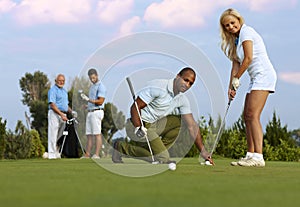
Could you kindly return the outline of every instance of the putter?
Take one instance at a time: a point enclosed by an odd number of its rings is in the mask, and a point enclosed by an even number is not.
[[[221,132],[225,124],[225,120],[230,106],[232,99],[229,99],[225,113],[223,119],[222,119],[220,127],[218,131],[217,136],[211,151],[210,155],[212,158],[212,155],[219,141],[221,136]]]
[[[126,78],[126,79],[130,89],[133,99],[133,100],[135,104],[136,109],[138,113],[139,118],[141,123],[141,126],[144,127],[144,126],[140,113],[136,100],[136,98],[132,83],[129,77]],[[157,163],[154,159],[153,153],[151,147],[147,134],[145,136],[149,150],[151,154],[152,162],[152,164],[157,164]]]

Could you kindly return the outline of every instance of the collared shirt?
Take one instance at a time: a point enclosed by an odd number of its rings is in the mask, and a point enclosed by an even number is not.
[[[138,94],[139,98],[145,102],[147,106],[141,110],[141,116],[143,120],[149,123],[152,123],[165,116],[170,115],[190,114],[192,112],[190,108],[190,103],[184,93],[180,93],[175,96],[173,92],[173,83],[174,79],[167,80],[163,79],[155,80],[149,82],[147,87],[141,90]]]
[[[56,84],[50,88],[48,92],[48,97],[49,109],[51,109],[50,104],[51,103],[55,103],[55,104],[60,111],[68,111],[68,95],[67,91],[63,88],[58,87]]]
[[[245,24],[243,24],[240,31],[237,47],[237,54],[240,64],[241,64],[244,58],[244,52],[242,44],[244,41],[248,40],[252,41],[253,45],[253,59],[247,70],[251,78],[252,78],[257,74],[266,71],[274,70],[273,66],[270,61],[262,38],[261,37],[253,28],[248,26]]]
[[[97,83],[93,84],[92,85],[89,90],[89,99],[94,100],[99,99],[97,98],[101,97],[105,98],[106,94],[106,89],[104,85],[99,81]],[[91,110],[100,108],[100,106],[93,103],[88,102],[88,110]]]

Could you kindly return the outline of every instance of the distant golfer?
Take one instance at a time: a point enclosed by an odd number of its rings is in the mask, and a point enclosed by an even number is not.
[[[88,112],[86,119],[86,133],[87,139],[86,152],[82,158],[91,158],[91,151],[93,146],[93,138],[95,138],[96,147],[95,148],[95,153],[92,157],[94,159],[100,159],[100,153],[102,146],[102,138],[101,134],[102,126],[102,121],[104,117],[104,113],[103,106],[105,99],[106,93],[106,89],[102,82],[99,81],[97,70],[92,68],[88,70],[88,76],[92,84],[89,90],[89,96],[87,96],[83,93],[81,93],[81,98],[87,102],[87,106]]]
[[[205,150],[200,132],[199,126],[195,121],[192,114],[189,101],[184,93],[194,84],[196,77],[196,73],[192,68],[186,67],[181,70],[174,79],[162,79],[150,81],[147,87],[143,88],[139,93],[136,99],[137,107],[133,103],[130,109],[131,118],[127,120],[126,127],[127,134],[131,140],[127,142],[120,140],[116,140],[112,143],[115,150],[113,152],[112,161],[116,163],[122,163],[121,154],[127,155],[151,162],[151,155],[150,150],[145,141],[145,135],[150,141],[150,145],[156,161],[163,163],[167,163],[171,162],[168,150],[176,140],[182,128],[187,129],[190,136],[194,141],[203,158],[213,164],[210,154]],[[142,126],[137,109],[138,107],[144,126],[143,128]]]
[[[262,38],[253,28],[246,25],[242,16],[235,9],[229,9],[224,11],[220,18],[220,30],[222,41],[221,48],[225,54],[232,62],[232,66],[228,92],[229,99],[233,99],[240,84],[239,80],[246,70],[250,77],[250,83],[245,100],[244,111],[244,118],[246,126],[247,145],[248,147],[246,156],[238,161],[230,163],[233,165],[248,166],[257,166],[262,167],[266,165],[263,156],[263,133],[260,121],[260,116],[269,94],[275,92],[275,87],[277,78],[276,73],[270,61]]]
[[[71,109],[68,105],[68,95],[67,91],[63,88],[65,83],[65,76],[62,74],[58,74],[55,80],[55,85],[50,88],[48,92],[48,101],[49,105],[48,116],[48,157],[49,159],[53,159],[60,158],[60,153],[58,152],[57,145],[56,143],[58,138],[62,135],[63,129],[64,131],[66,121],[68,120],[67,115],[68,112],[72,113]]]

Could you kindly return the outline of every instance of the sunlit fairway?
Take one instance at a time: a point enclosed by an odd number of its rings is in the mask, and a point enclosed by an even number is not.
[[[88,159],[72,159],[50,160],[37,159],[27,160],[0,160],[0,200],[1,206],[9,207],[14,206],[22,207],[26,206],[31,207],[36,206],[40,207],[67,206],[102,206],[135,207],[182,206],[186,207],[191,206],[203,207],[214,206],[240,206],[253,206],[258,207],[273,206],[300,206],[299,196],[300,188],[300,162],[266,162],[266,168],[256,168],[234,167],[229,165],[231,160],[219,158],[215,160],[217,166],[204,166],[200,165],[197,158],[185,158],[178,163],[175,171],[167,170],[153,176],[141,177],[132,177],[124,176],[108,171],[92,160]],[[158,168],[167,169],[167,166],[158,166],[142,163],[138,164],[132,163],[144,169]],[[113,164],[108,158],[101,161],[107,165],[111,165],[113,169],[124,168],[121,164]]]

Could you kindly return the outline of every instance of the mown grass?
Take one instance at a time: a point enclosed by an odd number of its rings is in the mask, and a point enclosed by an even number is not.
[[[230,160],[220,158],[215,161],[217,166],[201,166],[196,158],[184,158],[177,166],[177,171],[168,170],[153,176],[135,178],[118,175],[104,169],[92,160],[78,159],[44,160],[40,159],[26,160],[0,160],[0,200],[1,206],[25,206],[32,207],[37,206],[42,207],[65,206],[100,206],[137,207],[182,206],[186,207],[193,206],[201,207],[218,206],[222,207],[247,206],[263,207],[268,206],[276,207],[289,206],[300,206],[300,162],[267,162],[266,168],[255,168],[235,167],[229,166]]]

